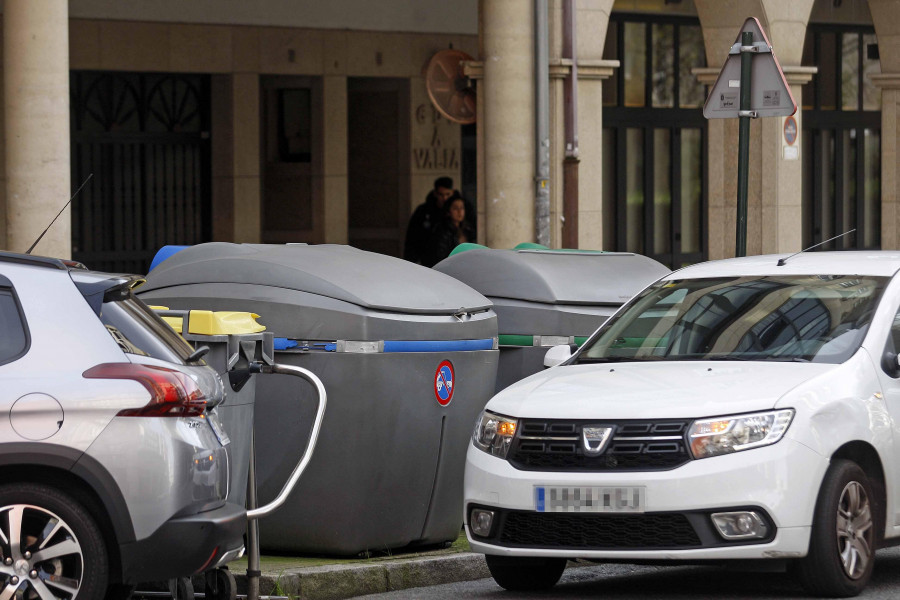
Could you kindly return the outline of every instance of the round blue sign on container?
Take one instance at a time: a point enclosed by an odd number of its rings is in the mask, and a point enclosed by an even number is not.
[[[435,374],[434,385],[434,391],[436,399],[440,405],[446,406],[451,402],[455,385],[455,376],[453,366],[449,360],[444,360],[438,367]]]

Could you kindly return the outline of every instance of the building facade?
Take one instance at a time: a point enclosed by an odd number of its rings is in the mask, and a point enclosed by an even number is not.
[[[208,241],[339,243],[399,256],[408,217],[440,176],[448,176],[477,207],[479,242],[498,248],[538,240],[553,246],[641,252],[674,267],[734,255],[738,121],[703,119],[700,108],[745,18],[755,15],[768,33],[800,109],[791,124],[783,117],[752,122],[747,253],[793,252],[855,228],[829,248],[899,248],[897,106],[900,99],[900,0],[463,0],[451,3],[423,0],[317,2],[310,0],[217,1],[125,3],[108,0],[6,0],[3,10],[3,92],[0,149],[0,247],[23,252],[40,235],[76,189],[84,185],[34,252],[77,258],[95,268],[142,272],[160,246]],[[455,84],[475,91],[476,124],[463,126],[447,118],[428,98],[427,67],[436,53],[451,49],[465,52]]]

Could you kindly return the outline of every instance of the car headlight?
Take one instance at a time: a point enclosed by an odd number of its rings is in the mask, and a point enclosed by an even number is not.
[[[517,420],[484,411],[477,420],[473,436],[473,444],[481,450],[495,456],[502,458],[506,457],[517,428]]]
[[[790,423],[795,412],[792,408],[774,411],[700,420],[693,422],[688,435],[691,452],[696,459],[710,457],[774,444],[782,438]]]

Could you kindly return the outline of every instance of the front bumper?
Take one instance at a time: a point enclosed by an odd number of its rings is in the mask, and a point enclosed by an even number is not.
[[[816,497],[828,463],[826,458],[789,438],[771,446],[713,458],[692,461],[680,467],[665,471],[623,472],[550,472],[517,470],[507,462],[470,447],[468,453],[465,480],[466,531],[473,550],[488,554],[515,556],[533,556],[630,560],[715,560],[801,557],[806,555]],[[540,513],[535,510],[535,487],[540,486],[572,486],[645,487],[645,510],[642,514],[602,513]],[[710,525],[708,513],[737,509],[756,509],[765,515],[773,528],[765,540],[724,541]],[[495,527],[490,538],[475,537],[469,529],[469,515],[471,507],[498,508],[502,527]],[[543,527],[555,534],[544,543],[532,535],[522,539],[507,535],[502,526],[510,514],[530,528]],[[674,523],[697,534],[693,540],[682,537],[673,542],[658,543],[649,529],[668,530]],[[608,533],[612,523],[615,533],[590,539],[582,534],[583,530],[594,527]],[[561,526],[573,532],[570,539],[559,533]],[[641,541],[636,542],[637,529],[643,529]]]
[[[163,580],[178,577],[186,577],[222,564],[230,557],[237,557],[243,545],[243,535],[246,529],[246,509],[235,504],[227,503],[219,508],[188,516],[170,519],[148,538],[120,546],[124,583]]]

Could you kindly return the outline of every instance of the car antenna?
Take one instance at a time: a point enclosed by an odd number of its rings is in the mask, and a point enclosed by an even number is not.
[[[801,253],[806,252],[829,242],[847,235],[856,231],[856,228],[855,228],[848,231],[823,241],[804,249],[789,256],[785,258],[780,258],[777,263],[777,266],[784,266],[789,259]]]
[[[69,205],[91,178],[93,174],[90,173],[64,206],[40,235],[24,254],[29,255],[62,213]]]

